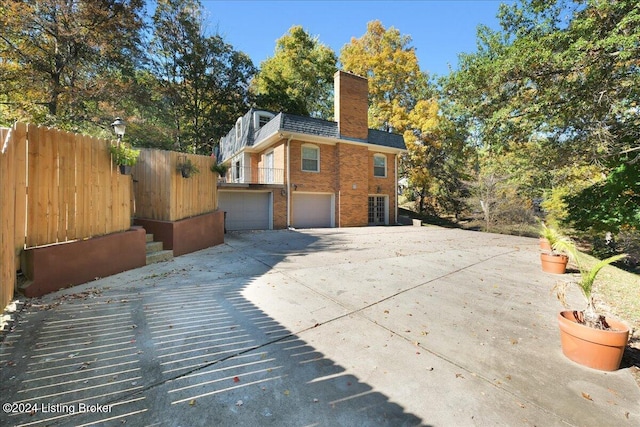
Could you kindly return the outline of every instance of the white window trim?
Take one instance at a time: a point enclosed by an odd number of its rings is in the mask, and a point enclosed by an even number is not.
[[[321,169],[320,166],[320,149],[321,148],[316,145],[312,144],[302,144],[301,147],[301,171],[306,172],[319,173]],[[305,160],[303,156],[304,150],[304,148],[307,148],[316,150],[317,154],[317,166],[316,170],[310,170],[304,169],[304,160]],[[312,159],[307,159],[310,160]]]
[[[373,174],[375,178],[387,178],[388,174],[387,173],[387,168],[388,160],[386,155],[378,153],[375,153],[373,157]],[[376,170],[375,159],[377,158],[382,158],[384,161],[384,175],[376,175],[375,170]]]
[[[255,111],[257,112],[254,112],[254,126],[255,130],[258,130],[264,126],[263,124],[261,127],[260,123],[261,119],[266,119],[265,125],[275,116],[271,113],[259,111]]]

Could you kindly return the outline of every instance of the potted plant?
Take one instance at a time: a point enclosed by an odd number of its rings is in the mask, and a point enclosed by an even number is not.
[[[188,158],[185,155],[178,163],[177,168],[178,172],[180,172],[183,178],[189,178],[193,175],[199,173],[199,168]]]
[[[601,269],[605,266],[625,258],[627,254],[619,254],[597,262],[591,267],[586,266],[575,246],[571,242],[561,241],[556,245],[570,255],[580,272],[580,277],[578,281],[568,282],[559,282],[555,287],[557,297],[566,308],[566,287],[571,284],[576,284],[585,300],[587,306],[583,311],[569,310],[561,311],[558,316],[563,354],[577,363],[596,369],[610,371],[618,369],[629,337],[629,327],[621,322],[608,318],[597,312],[593,295],[594,282]]]
[[[218,163],[216,162],[211,166],[210,170],[215,173],[217,173],[220,178],[224,177],[226,175],[228,168],[228,164],[224,163]]]
[[[137,163],[138,158],[140,154],[140,150],[133,149],[133,148],[128,146],[123,142],[118,142],[117,144],[113,144],[109,145],[109,150],[111,154],[113,163],[119,166],[120,172],[121,174],[128,175],[131,173],[131,167]]]
[[[543,222],[540,229],[541,247],[544,251],[540,254],[542,270],[546,272],[557,274],[563,274],[565,273],[569,258],[566,254],[563,254],[561,249],[557,247],[559,241],[570,245],[571,241],[567,237],[563,235],[554,227],[548,226]],[[546,247],[550,248],[545,250]]]

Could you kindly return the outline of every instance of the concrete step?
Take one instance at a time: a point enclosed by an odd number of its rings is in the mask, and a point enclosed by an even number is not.
[[[154,235],[152,234],[147,233],[146,236],[146,240],[147,244],[149,242],[153,242],[154,240]]]
[[[146,263],[147,265],[160,262],[167,261],[173,259],[173,250],[162,250],[156,252],[148,253],[146,257]]]
[[[152,241],[146,243],[146,252],[147,254],[155,252],[158,252],[163,250],[163,242],[156,242]]]

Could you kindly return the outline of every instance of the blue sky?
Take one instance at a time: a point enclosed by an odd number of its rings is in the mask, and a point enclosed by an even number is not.
[[[465,52],[470,53],[476,51],[476,29],[479,24],[484,24],[492,28],[498,28],[496,16],[500,2],[495,0],[438,0],[390,1],[304,1],[255,1],[243,0],[233,1],[201,0],[207,12],[206,19],[209,31],[221,34],[227,43],[249,55],[257,67],[266,58],[273,55],[276,40],[286,33],[292,25],[301,25],[310,34],[318,37],[321,42],[329,46],[339,55],[340,49],[354,37],[359,38],[366,32],[367,22],[378,19],[387,28],[394,26],[404,35],[411,36],[422,70],[432,74],[444,75],[449,73],[449,64],[456,70],[458,53]]]

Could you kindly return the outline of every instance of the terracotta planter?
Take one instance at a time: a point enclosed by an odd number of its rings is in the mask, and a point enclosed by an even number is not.
[[[566,268],[568,261],[568,257],[564,255],[541,253],[540,256],[541,260],[542,270],[549,273],[558,274],[565,274]]]
[[[539,245],[541,250],[549,252],[551,251],[551,246],[549,240],[541,237],[539,240]]]
[[[629,336],[629,328],[622,323],[608,318],[606,320],[613,330],[599,330],[577,323],[573,311],[561,311],[558,316],[560,331],[561,343],[563,354],[571,360],[584,366],[605,371],[613,371],[619,368]]]

